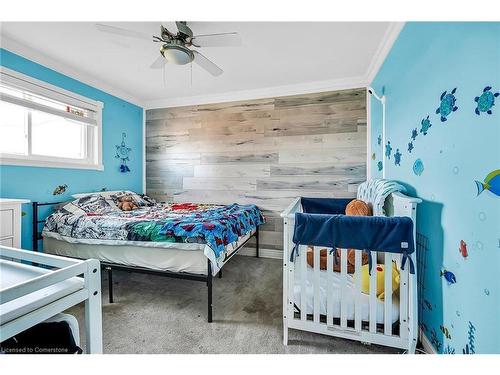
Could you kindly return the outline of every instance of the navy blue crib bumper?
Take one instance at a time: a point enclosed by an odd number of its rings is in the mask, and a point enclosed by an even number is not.
[[[404,271],[405,262],[409,261],[410,273],[415,274],[414,265],[410,255],[415,251],[413,237],[413,221],[408,217],[362,216],[348,216],[341,214],[307,213],[296,213],[293,240],[295,245],[291,255],[291,262],[294,258],[294,254],[298,254],[298,245],[325,246],[333,249],[338,248],[348,249],[352,248],[366,251],[369,256],[370,272],[372,263],[370,251],[381,251],[403,254],[401,267]],[[313,205],[315,211],[322,211]],[[334,208],[334,204],[330,203],[329,208]]]
[[[304,213],[317,214],[345,214],[346,207],[354,198],[311,198],[302,197],[301,202],[302,208]]]

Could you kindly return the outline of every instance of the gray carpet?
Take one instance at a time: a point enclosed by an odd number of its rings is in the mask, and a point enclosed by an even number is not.
[[[204,283],[121,271],[113,271],[115,303],[109,304],[107,298],[107,280],[105,275],[102,285],[103,299],[103,337],[105,353],[398,353],[398,350],[375,345],[369,346],[353,341],[293,330],[289,331],[289,344],[286,348],[282,343],[282,264],[281,260],[236,256],[223,268],[223,279],[214,278],[214,323],[206,323],[207,289]],[[84,341],[83,322],[83,304],[68,310],[79,319],[83,346]]]

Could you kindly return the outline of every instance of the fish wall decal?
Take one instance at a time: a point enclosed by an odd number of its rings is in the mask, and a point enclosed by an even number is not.
[[[67,190],[68,186],[67,184],[63,184],[58,186],[54,189],[54,190],[52,194],[55,196],[56,195],[60,195],[62,194]]]
[[[495,195],[500,196],[500,168],[491,172],[484,178],[483,182],[475,181],[477,189],[477,195],[481,194],[484,190],[488,190]]]
[[[449,284],[453,284],[457,282],[456,277],[453,272],[452,272],[445,269],[440,271],[440,276],[445,278],[445,279]]]
[[[465,241],[461,240],[460,242],[459,251],[463,257],[463,258],[467,258],[468,256],[467,245]]]
[[[449,332],[448,328],[442,325],[440,325],[440,329],[443,334],[444,334],[447,339],[451,339],[451,334]]]

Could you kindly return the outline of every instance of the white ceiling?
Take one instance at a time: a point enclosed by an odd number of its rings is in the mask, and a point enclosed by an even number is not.
[[[195,64],[192,65],[192,84],[190,65],[181,66],[168,64],[164,70],[155,70],[148,68],[158,55],[159,44],[97,31],[94,23],[31,23],[2,23],[1,33],[3,47],[80,79],[145,107],[191,104],[236,98],[265,96],[265,92],[275,95],[348,86],[364,85],[369,83],[369,77],[380,65],[400,29],[400,25],[386,22],[330,22],[326,23],[316,22],[187,22],[195,34],[201,34],[236,31],[242,36],[242,47],[203,47],[199,50],[222,68],[225,72],[219,77],[212,76]],[[109,23],[107,24],[155,35],[159,35],[159,23],[150,22],[134,23]]]

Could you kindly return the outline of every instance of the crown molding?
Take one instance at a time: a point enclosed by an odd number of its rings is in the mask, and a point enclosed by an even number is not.
[[[257,89],[234,91],[216,94],[182,97],[154,100],[145,102],[143,106],[147,109],[164,108],[178,107],[194,105],[208,104],[229,102],[260,99],[274,97],[279,97],[331,91],[337,90],[359,88],[367,86],[367,81],[362,77],[351,77],[353,78],[338,79],[334,80],[318,81],[289,85],[275,86]]]
[[[138,98],[120,89],[106,83],[81,70],[68,66],[41,52],[16,41],[10,37],[0,34],[0,48],[4,49],[37,63],[64,75],[100,90],[106,93],[114,96],[136,105],[143,107],[142,101]]]
[[[390,51],[394,43],[397,39],[401,31],[405,25],[405,22],[391,22],[382,39],[369,66],[364,79],[369,86],[372,83]]]

